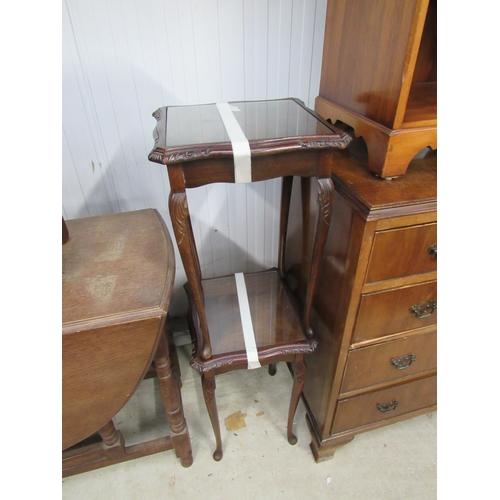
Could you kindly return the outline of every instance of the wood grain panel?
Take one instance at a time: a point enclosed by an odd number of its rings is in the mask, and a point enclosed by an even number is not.
[[[352,339],[353,343],[382,337],[397,333],[432,325],[437,324],[437,309],[429,316],[419,319],[409,310],[412,306],[437,300],[437,283],[434,281],[390,290],[362,295],[358,315]]]
[[[430,247],[437,244],[437,224],[428,224],[430,225],[415,226],[408,228],[401,228],[375,233],[373,247],[366,279],[366,283],[371,283],[379,281],[436,271],[437,267],[437,254],[429,252]]]
[[[437,332],[423,334],[350,351],[347,361],[345,375],[342,383],[341,394],[379,384],[392,382],[407,377],[414,376],[419,373],[436,369],[437,365]],[[394,359],[400,362],[399,369],[395,364],[391,363]]]
[[[98,218],[86,218],[67,221],[69,240],[62,248],[62,291],[64,298],[62,313],[64,332],[78,330],[78,322],[88,322],[96,318],[102,318],[104,322],[110,316],[131,313],[139,314],[144,311],[164,308],[165,270],[169,262],[173,265],[172,252],[166,238],[162,238],[164,223],[153,209],[127,213],[105,215]],[[150,236],[156,233],[156,238]]]
[[[393,128],[401,90],[404,84],[405,58],[417,0],[399,2],[379,0],[338,0],[329,2],[328,7],[323,59],[323,71],[320,89],[321,96],[386,126]],[[382,59],[379,54],[385,54]]]
[[[339,402],[332,430],[332,434],[388,419],[423,408],[430,407],[437,403],[437,377],[433,376],[360,396],[355,397]],[[378,405],[390,404],[397,401],[398,405],[392,411],[385,413],[377,409]]]
[[[62,383],[63,417],[62,422],[63,450],[81,441],[105,425],[127,402],[146,373],[151,363],[161,318],[157,318],[63,335],[62,340]]]

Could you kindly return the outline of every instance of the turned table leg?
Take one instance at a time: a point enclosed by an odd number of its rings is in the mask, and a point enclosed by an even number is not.
[[[98,432],[104,443],[107,447],[113,446],[120,440],[120,436],[115,428],[112,420],[108,421]]]
[[[159,383],[160,394],[167,418],[170,425],[171,433],[170,437],[177,457],[180,459],[182,466],[189,467],[193,462],[191,445],[189,433],[183,411],[181,395],[178,383],[172,372],[167,342],[164,335],[161,335],[157,351],[154,360],[154,366],[156,370]]]
[[[182,383],[179,360],[176,347],[174,341],[172,331],[167,324],[166,334],[168,349],[169,356],[171,363],[171,369],[174,376],[178,384],[179,388],[182,388]]]

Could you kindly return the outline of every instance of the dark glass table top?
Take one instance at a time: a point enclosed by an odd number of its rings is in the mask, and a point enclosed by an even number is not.
[[[269,153],[269,148],[278,147],[282,150],[305,147],[309,148],[344,147],[350,142],[350,137],[324,120],[298,100],[293,98],[270,100],[229,102],[231,110],[249,143],[252,155],[261,154],[264,148]],[[168,155],[168,164],[209,156],[223,155],[231,152],[231,142],[216,104],[201,104],[203,105],[171,106],[159,108],[153,115],[159,121],[154,133],[155,147],[149,156],[149,160],[161,163],[167,163],[165,156]]]
[[[282,100],[238,102],[229,103],[235,117],[248,140],[256,140],[275,139],[288,137],[318,135],[331,135],[333,132],[296,101],[291,99]],[[167,117],[166,146],[172,146],[209,143],[228,142],[229,138],[215,104],[194,106],[181,106],[167,107]]]

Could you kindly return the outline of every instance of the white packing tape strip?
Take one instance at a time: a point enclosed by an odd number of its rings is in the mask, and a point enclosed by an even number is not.
[[[246,352],[247,352],[248,368],[253,369],[261,367],[258,357],[258,355],[252,321],[251,317],[249,304],[244,275],[243,273],[235,273],[235,278],[241,319]]]
[[[236,118],[233,113],[233,109],[238,110],[235,106],[231,106],[227,102],[223,103],[216,103],[217,109],[220,115],[227,133],[231,142],[234,160],[235,178],[235,183],[247,183],[252,182],[251,161],[251,156],[249,143]]]

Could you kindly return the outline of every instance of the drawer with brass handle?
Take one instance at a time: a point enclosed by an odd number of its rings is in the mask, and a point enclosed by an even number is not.
[[[426,326],[435,325],[437,321],[437,286],[436,281],[432,281],[404,287],[366,294],[362,296],[359,307],[358,314],[352,339],[352,343],[373,339]]]
[[[409,354],[407,355],[398,357],[391,359],[391,365],[395,367],[396,369],[401,370],[409,368],[416,359],[416,355],[414,354]]]
[[[366,280],[366,284],[395,278],[436,271],[437,269],[437,223],[380,231],[375,234]]]
[[[434,331],[352,350],[348,354],[346,367],[340,392],[342,397],[346,394],[382,384],[386,384],[432,370],[437,369],[437,333]]]
[[[332,434],[362,427],[380,421],[436,405],[437,401],[437,376],[431,376],[395,386],[364,394],[339,401],[333,424]]]
[[[386,403],[380,404],[377,405],[377,410],[378,410],[382,413],[390,413],[394,411],[399,405],[400,404],[398,400],[393,400]]]
[[[426,318],[432,315],[437,307],[437,301],[432,300],[421,304],[415,304],[410,308],[410,312],[414,314],[417,319],[421,319]]]

